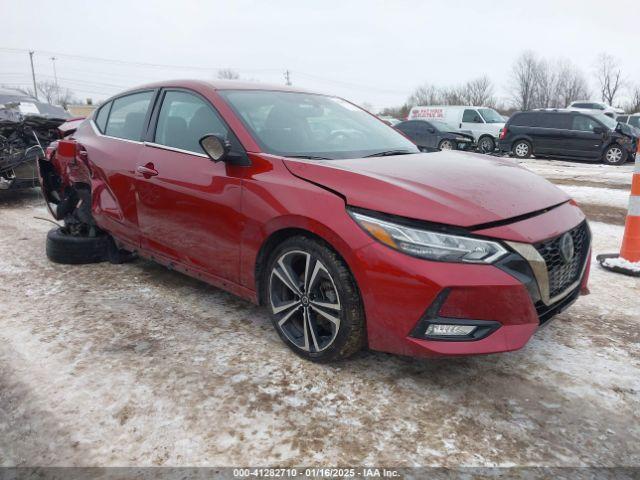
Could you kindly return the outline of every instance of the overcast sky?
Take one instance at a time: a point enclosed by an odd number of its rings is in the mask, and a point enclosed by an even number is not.
[[[596,94],[593,65],[598,52],[607,52],[617,57],[630,84],[640,84],[640,37],[638,0],[598,1],[594,0],[568,1],[557,0],[513,1],[326,0],[148,1],[136,0],[82,1],[0,0],[3,22],[0,32],[0,84],[31,84],[27,49],[33,49],[37,79],[53,79],[51,56],[55,56],[59,84],[74,91],[81,98],[103,99],[125,88],[150,81],[172,78],[215,78],[218,68],[235,68],[243,78],[272,83],[284,83],[283,72],[290,69],[293,84],[381,107],[401,104],[415,88],[425,82],[446,86],[486,74],[493,80],[498,96],[507,98],[511,63],[527,48],[546,58],[570,58],[588,77]],[[106,62],[98,59],[118,60],[123,63]]]

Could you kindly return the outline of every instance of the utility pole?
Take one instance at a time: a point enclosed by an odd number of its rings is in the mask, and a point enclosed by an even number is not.
[[[30,60],[32,77],[34,93],[36,100],[38,100],[38,95],[37,91],[35,75],[33,61],[33,56],[35,52],[33,51],[29,51]]]
[[[292,84],[290,78],[290,73],[292,73],[288,70],[287,69],[284,73],[285,81],[286,79],[286,84],[287,86],[291,86]]]
[[[54,56],[50,57],[51,61],[52,61],[53,69],[55,84],[56,88],[58,88],[58,83],[56,67],[55,62],[57,57]]]

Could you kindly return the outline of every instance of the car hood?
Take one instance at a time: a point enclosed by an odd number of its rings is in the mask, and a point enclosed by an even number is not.
[[[293,175],[336,192],[344,197],[348,205],[414,219],[464,227],[470,227],[505,220],[545,209],[570,200],[565,193],[543,178],[517,165],[511,160],[470,153],[454,151],[443,152],[329,161],[313,161],[285,159],[285,164]]]

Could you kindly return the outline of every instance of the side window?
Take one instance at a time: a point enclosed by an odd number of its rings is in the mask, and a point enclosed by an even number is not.
[[[107,119],[113,102],[109,102],[101,107],[97,113],[95,117],[95,122],[97,126],[101,133],[105,133]]]
[[[629,124],[637,128],[640,128],[640,116],[631,116],[629,120]]]
[[[542,124],[543,127],[553,129],[570,129],[570,116],[565,114],[559,113],[546,113],[542,115],[543,119]]]
[[[572,106],[576,108],[585,108],[589,109],[592,108],[591,105],[592,104],[584,103],[574,103]]]
[[[166,91],[159,114],[154,139],[155,143],[198,153],[205,153],[198,142],[205,134],[214,134],[227,139],[228,131],[222,120],[210,104],[195,94],[182,91]]]
[[[105,134],[114,137],[139,141],[142,137],[146,115],[154,92],[149,91],[127,95],[113,100],[106,127]]]
[[[462,122],[471,123],[483,123],[483,122],[479,114],[476,110],[470,109],[465,109],[463,115]]]
[[[541,114],[537,113],[531,113],[527,112],[514,115],[510,121],[510,124],[516,126],[539,127],[544,127],[547,126],[541,123]]]
[[[403,132],[408,134],[413,132],[412,122],[408,121],[410,122],[402,122],[396,125],[395,128]]]
[[[582,115],[576,115],[573,119],[573,124],[572,128],[573,130],[593,132],[593,128],[601,126],[596,120],[590,117]]]

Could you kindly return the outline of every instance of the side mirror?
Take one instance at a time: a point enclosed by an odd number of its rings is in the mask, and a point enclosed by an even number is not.
[[[593,132],[596,134],[603,134],[605,133],[605,129],[602,127],[595,126],[597,127],[593,127]]]
[[[481,118],[479,116],[475,116],[474,119],[474,123],[483,123]]]
[[[228,142],[213,134],[207,134],[200,139],[199,142],[205,153],[215,162],[223,161],[229,152],[230,146]]]
[[[430,128],[429,127],[428,132],[433,134],[434,132],[435,134],[435,130],[434,128]]]

